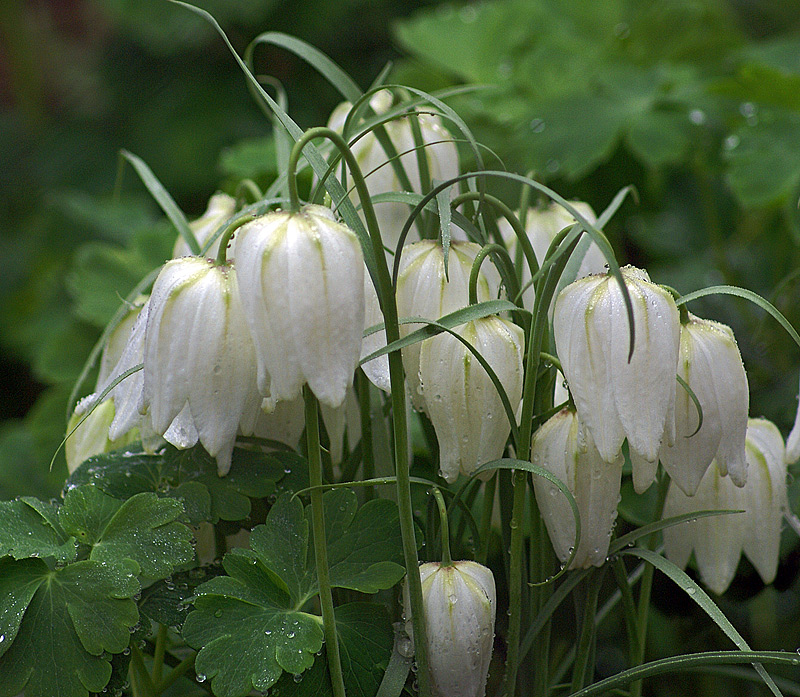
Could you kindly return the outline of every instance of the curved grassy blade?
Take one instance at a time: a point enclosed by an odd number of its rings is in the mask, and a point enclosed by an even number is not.
[[[702,297],[715,294],[723,294],[730,295],[747,299],[767,312],[776,319],[792,338],[800,348],[800,335],[793,327],[779,310],[767,300],[756,293],[752,291],[734,286],[726,285],[720,285],[698,290],[681,297],[676,302],[677,305],[681,305]]]
[[[591,569],[583,569],[569,575],[550,597],[533,620],[529,627],[521,644],[520,654],[520,663],[524,660],[531,648],[535,639],[560,605],[572,592],[577,585],[587,576]]]
[[[649,563],[667,576],[686,592],[688,596],[698,604],[714,622],[733,642],[742,651],[752,651],[749,645],[709,596],[684,571],[664,557],[650,550],[642,548],[632,548],[620,552],[622,554],[635,556]],[[756,662],[753,666],[772,693],[777,696],[781,696],[781,692],[761,664]],[[800,665],[800,656],[795,655]]]
[[[588,697],[607,694],[614,690],[631,682],[662,674],[687,670],[693,670],[700,666],[751,663],[757,666],[766,663],[795,666],[800,666],[800,657],[795,653],[775,651],[721,651],[690,654],[662,659],[641,665],[600,681],[579,691],[572,693],[570,697]]]
[[[389,662],[377,693],[374,697],[400,697],[404,687],[413,662],[412,655],[406,656],[405,653],[410,653],[412,647],[408,647],[402,654],[398,648],[398,644],[402,641],[408,641],[405,637],[401,637],[398,632],[395,637],[395,645]]]
[[[520,311],[519,307],[506,300],[490,300],[466,307],[444,316],[435,321],[419,317],[402,318],[399,324],[407,324],[426,323],[425,327],[418,329],[406,336],[373,352],[360,360],[359,365],[363,364],[383,355],[396,351],[424,340],[442,332],[474,320],[507,311]],[[383,328],[383,323],[370,328],[364,333],[367,335]]]
[[[700,518],[713,516],[743,513],[743,510],[736,510],[721,509],[717,510],[704,510],[667,518],[642,526],[631,532],[612,541],[609,550],[609,555],[615,554],[634,543],[637,539],[673,526],[692,520]]]
[[[731,665],[699,665],[686,669],[686,672],[704,673],[716,676],[760,683],[760,677],[748,668]],[[785,678],[775,677],[775,682],[786,695],[791,695],[794,697],[800,697],[800,683]]]
[[[359,87],[341,67],[320,50],[300,39],[280,32],[266,32],[259,35],[250,43],[245,52],[245,61],[251,66],[253,53],[258,44],[269,44],[285,48],[305,61],[327,79],[330,84],[338,90],[345,100],[354,102],[362,96],[362,91]]]
[[[602,229],[610,220],[622,204],[627,196],[631,195],[638,204],[638,196],[635,186],[629,185],[621,189],[614,197],[611,202],[598,218],[596,226]]]
[[[570,555],[559,572],[542,583],[530,584],[532,586],[544,585],[553,582],[566,573],[577,551],[581,535],[581,525],[580,514],[574,497],[565,484],[551,473],[543,468],[530,462],[511,458],[503,458],[486,463],[475,470],[470,476],[474,476],[481,472],[494,469],[500,469],[523,470],[548,480],[558,488],[567,500],[572,510],[576,529],[576,536]]]
[[[153,173],[149,167],[142,159],[126,150],[121,150],[120,155],[132,165],[150,193],[176,228],[183,239],[189,247],[193,255],[198,255],[200,251],[200,246],[193,233],[184,214],[167,191]]]
[[[698,424],[694,432],[684,437],[689,438],[697,434],[702,426],[704,419],[702,405],[694,392],[688,384],[680,375],[676,374],[676,379],[679,384],[685,390],[692,401],[698,413]]]
[[[180,0],[169,0],[169,2],[182,6],[200,16],[210,23],[221,37],[244,74],[249,83],[273,111],[283,126],[295,142],[303,136],[304,132],[263,88],[236,51],[217,21],[209,12]],[[374,281],[377,277],[375,257],[368,233],[350,200],[337,178],[330,177],[326,182],[326,187],[346,223],[357,235],[361,244],[366,265]],[[318,148],[310,143],[304,149],[303,154],[319,178],[323,177],[328,167]]]

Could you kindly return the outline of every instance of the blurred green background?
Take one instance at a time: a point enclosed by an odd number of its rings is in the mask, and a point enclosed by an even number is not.
[[[622,186],[635,185],[639,202],[629,198],[606,229],[621,262],[647,267],[654,280],[687,292],[712,284],[735,284],[754,290],[773,302],[797,328],[800,321],[800,2],[781,0],[507,0],[455,5],[418,0],[208,0],[198,3],[216,16],[240,54],[260,31],[285,31],[316,45],[366,87],[389,59],[395,62],[392,80],[431,90],[458,84],[480,83],[482,89],[449,101],[496,156],[487,154],[487,167],[531,172],[565,196],[586,199],[600,212]],[[120,148],[141,156],[191,219],[201,214],[210,195],[248,176],[266,184],[274,174],[269,121],[251,100],[241,74],[221,40],[207,24],[183,8],[156,0],[5,0],[0,3],[0,297],[0,497],[58,495],[67,470],[61,455],[50,473],[47,466],[63,435],[69,392],[101,330],[135,282],[170,255],[175,234],[130,168],[125,169],[118,198],[114,194]],[[736,333],[751,383],[751,415],[769,417],[787,434],[797,407],[800,350],[772,318],[743,300],[718,295],[693,304],[692,312],[728,323]],[[724,611],[761,647],[792,649],[800,645],[797,543],[787,537],[776,587],[765,590],[747,564],[725,599]],[[260,47],[256,55],[257,72],[276,77],[287,89],[291,116],[303,127],[322,124],[340,99],[334,89],[297,57],[279,49]],[[687,597],[657,585],[652,653],[727,646],[718,631],[693,632],[700,621]],[[657,694],[715,693],[735,684],[716,676],[664,681]],[[616,639],[598,653],[600,669],[613,673],[625,664]],[[501,187],[498,193],[515,206],[520,191]],[[797,511],[798,485],[790,488]]]

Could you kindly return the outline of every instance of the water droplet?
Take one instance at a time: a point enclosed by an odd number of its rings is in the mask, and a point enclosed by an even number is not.
[[[692,109],[689,114],[689,118],[692,123],[696,125],[702,125],[707,122],[707,117],[705,112],[699,109]]]
[[[535,133],[540,133],[545,130],[546,124],[544,120],[537,118],[533,118],[530,122],[529,126],[531,131]]]
[[[197,673],[196,676],[196,681],[200,683],[205,682],[206,678],[206,675],[201,673]]]
[[[724,143],[724,148],[729,151],[734,149],[739,146],[740,140],[739,136],[734,134],[729,136],[725,138]]]
[[[217,618],[218,618],[222,617],[223,613],[224,612],[220,609],[218,609],[214,612],[214,616]]]

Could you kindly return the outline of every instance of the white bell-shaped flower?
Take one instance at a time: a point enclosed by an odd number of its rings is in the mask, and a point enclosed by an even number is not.
[[[798,406],[794,424],[787,439],[785,456],[787,464],[791,464],[800,460],[800,401],[798,401]]]
[[[620,491],[623,458],[621,453],[610,463],[601,457],[592,440],[591,433],[584,429],[576,413],[566,407],[553,416],[538,429],[532,438],[532,462],[544,468],[564,483],[575,499],[580,514],[581,536],[576,553],[570,568],[585,568],[592,565],[600,566],[605,562],[617,513]],[[562,563],[566,562],[575,544],[576,530],[572,508],[559,488],[542,477],[534,477],[534,486],[537,503],[555,551]]]
[[[492,654],[496,608],[496,594],[494,578],[490,569],[473,561],[458,561],[446,566],[437,562],[425,563],[419,567],[427,629],[428,657],[433,697],[484,697],[489,666]],[[404,611],[406,630],[413,639],[408,583],[404,587]]]
[[[218,266],[204,259],[185,257],[167,263],[156,280],[150,300],[144,340],[143,363],[142,413],[146,411],[156,433],[165,435],[177,417],[183,414],[189,421],[188,430],[196,430],[198,439],[209,453],[216,458],[221,475],[227,472],[237,432],[252,433],[260,398],[255,388],[255,354],[242,309],[234,267]]]
[[[729,474],[735,484],[743,486],[746,478],[745,440],[749,403],[748,381],[737,344],[731,329],[723,324],[689,315],[688,322],[681,325],[680,350],[677,373],[688,385],[700,403],[703,416],[702,424],[698,432],[699,413],[689,393],[680,386],[676,390],[675,413],[676,434],[673,445],[662,443],[660,460],[674,482],[689,496],[694,494],[706,470],[714,458],[722,474]]]
[[[454,242],[450,245],[447,276],[445,272],[442,245],[431,239],[404,246],[400,262],[396,296],[398,318],[419,317],[434,320],[469,305],[468,285],[472,264],[480,248],[477,244],[466,242]],[[413,405],[417,410],[425,411],[425,405],[419,382],[419,360],[421,344],[417,343],[402,349],[403,362]],[[496,298],[500,282],[499,274],[492,264],[487,261],[482,265],[477,287],[477,300],[481,302]],[[413,323],[400,325],[400,337],[405,336],[424,325]]]
[[[114,417],[114,402],[110,399],[106,399],[98,405],[84,418],[88,411],[92,406],[96,396],[90,395],[78,402],[67,426],[67,438],[64,445],[68,470],[71,474],[80,464],[90,457],[109,452],[124,446],[136,440],[138,436],[138,430],[134,429],[125,434],[119,440],[113,441],[109,439],[108,434],[110,424]]]
[[[364,273],[364,288],[365,308],[364,331],[374,326],[381,324],[384,320],[376,290],[368,273]],[[391,389],[388,355],[384,355],[364,363],[361,367],[366,376],[374,385],[388,394]],[[361,359],[386,346],[387,342],[385,328],[363,337],[361,351]]]
[[[678,311],[670,293],[651,282],[646,272],[632,267],[624,267],[622,273],[632,301],[636,344],[629,361],[629,325],[622,290],[612,275],[589,276],[574,282],[561,291],[555,303],[553,324],[556,349],[581,421],[589,430],[601,456],[608,462],[616,461],[625,437],[629,442],[635,490],[641,493],[654,481],[661,442],[674,443],[674,410],[680,329]]]
[[[422,343],[419,361],[419,375],[427,412],[435,429],[439,445],[441,475],[451,484],[460,474],[469,475],[480,465],[501,457],[511,427],[497,389],[486,371],[469,349],[453,335],[444,332]],[[495,316],[491,316],[466,323],[454,330],[481,354],[495,373],[506,392],[513,410],[517,409],[522,397],[524,338],[523,331],[513,323]]]
[[[548,206],[541,208],[530,208],[526,214],[525,228],[536,258],[540,266],[544,261],[550,245],[557,234],[563,229],[578,222],[565,208],[556,202],[551,202]],[[607,269],[607,262],[596,243],[587,241],[580,243],[575,253],[584,254],[576,273],[571,280],[579,279],[592,274],[604,273]],[[498,220],[498,227],[512,259],[516,258],[518,241],[512,227],[504,217]],[[588,203],[577,201],[570,201],[571,205],[590,223],[594,225],[597,221],[594,211]],[[532,279],[530,269],[523,256],[521,286],[527,285]],[[532,286],[523,292],[523,305],[528,308],[532,307],[534,299],[534,290]]]
[[[224,193],[218,192],[209,199],[206,210],[201,217],[189,223],[189,226],[202,249],[211,237],[221,226],[227,220],[233,215],[236,209],[236,199]],[[173,258],[193,255],[183,237],[179,236],[173,248]],[[218,252],[220,239],[218,238],[207,251],[205,257],[216,258]],[[231,240],[231,248],[226,256],[231,261],[234,257],[232,246],[235,242]]]
[[[243,305],[256,348],[259,391],[274,401],[296,399],[306,382],[321,403],[335,408],[343,403],[359,360],[364,322],[364,261],[358,239],[350,228],[335,221],[330,210],[321,206],[307,205],[298,212],[272,212],[247,223],[237,231],[237,265]]]
[[[786,471],[783,439],[776,426],[765,419],[749,419],[746,446],[748,474],[744,487],[737,487],[730,476],[723,476],[715,462],[709,467],[694,496],[688,497],[674,484],[670,486],[664,509],[664,518],[705,510],[741,510],[745,512],[700,518],[664,529],[665,552],[668,558],[680,567],[685,567],[693,550],[703,584],[719,595],[726,590],[735,575],[742,550],[766,584],[774,579],[777,570],[782,520],[787,506]]]
[[[457,147],[437,115],[414,113],[408,116],[387,122],[384,126],[386,133],[397,151],[401,155],[399,159],[415,192],[421,193],[421,181],[411,119],[417,120],[424,145],[424,154],[431,180],[444,181],[459,175],[459,167]],[[352,143],[352,151],[365,178],[366,185],[371,196],[404,190],[384,150],[372,131]],[[391,249],[395,248],[403,226],[410,213],[410,207],[404,203],[382,202],[375,205],[376,218],[385,244]],[[346,102],[339,105],[330,115],[328,127],[341,133],[353,105]],[[379,91],[371,98],[370,105],[377,114],[384,114],[392,105],[393,97],[390,91]],[[354,205],[358,206],[360,198],[353,187],[353,181],[348,171],[346,188],[351,189],[350,197]],[[415,225],[411,232],[411,240],[419,239]]]

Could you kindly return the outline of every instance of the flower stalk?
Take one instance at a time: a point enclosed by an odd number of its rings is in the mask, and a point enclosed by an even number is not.
[[[309,467],[309,483],[312,488],[310,495],[312,511],[312,527],[316,567],[328,665],[333,689],[334,697],[345,697],[345,691],[335,621],[334,609],[329,574],[323,502],[321,450],[319,436],[319,418],[318,403],[310,388],[306,385],[303,390],[305,409],[306,437]]]

